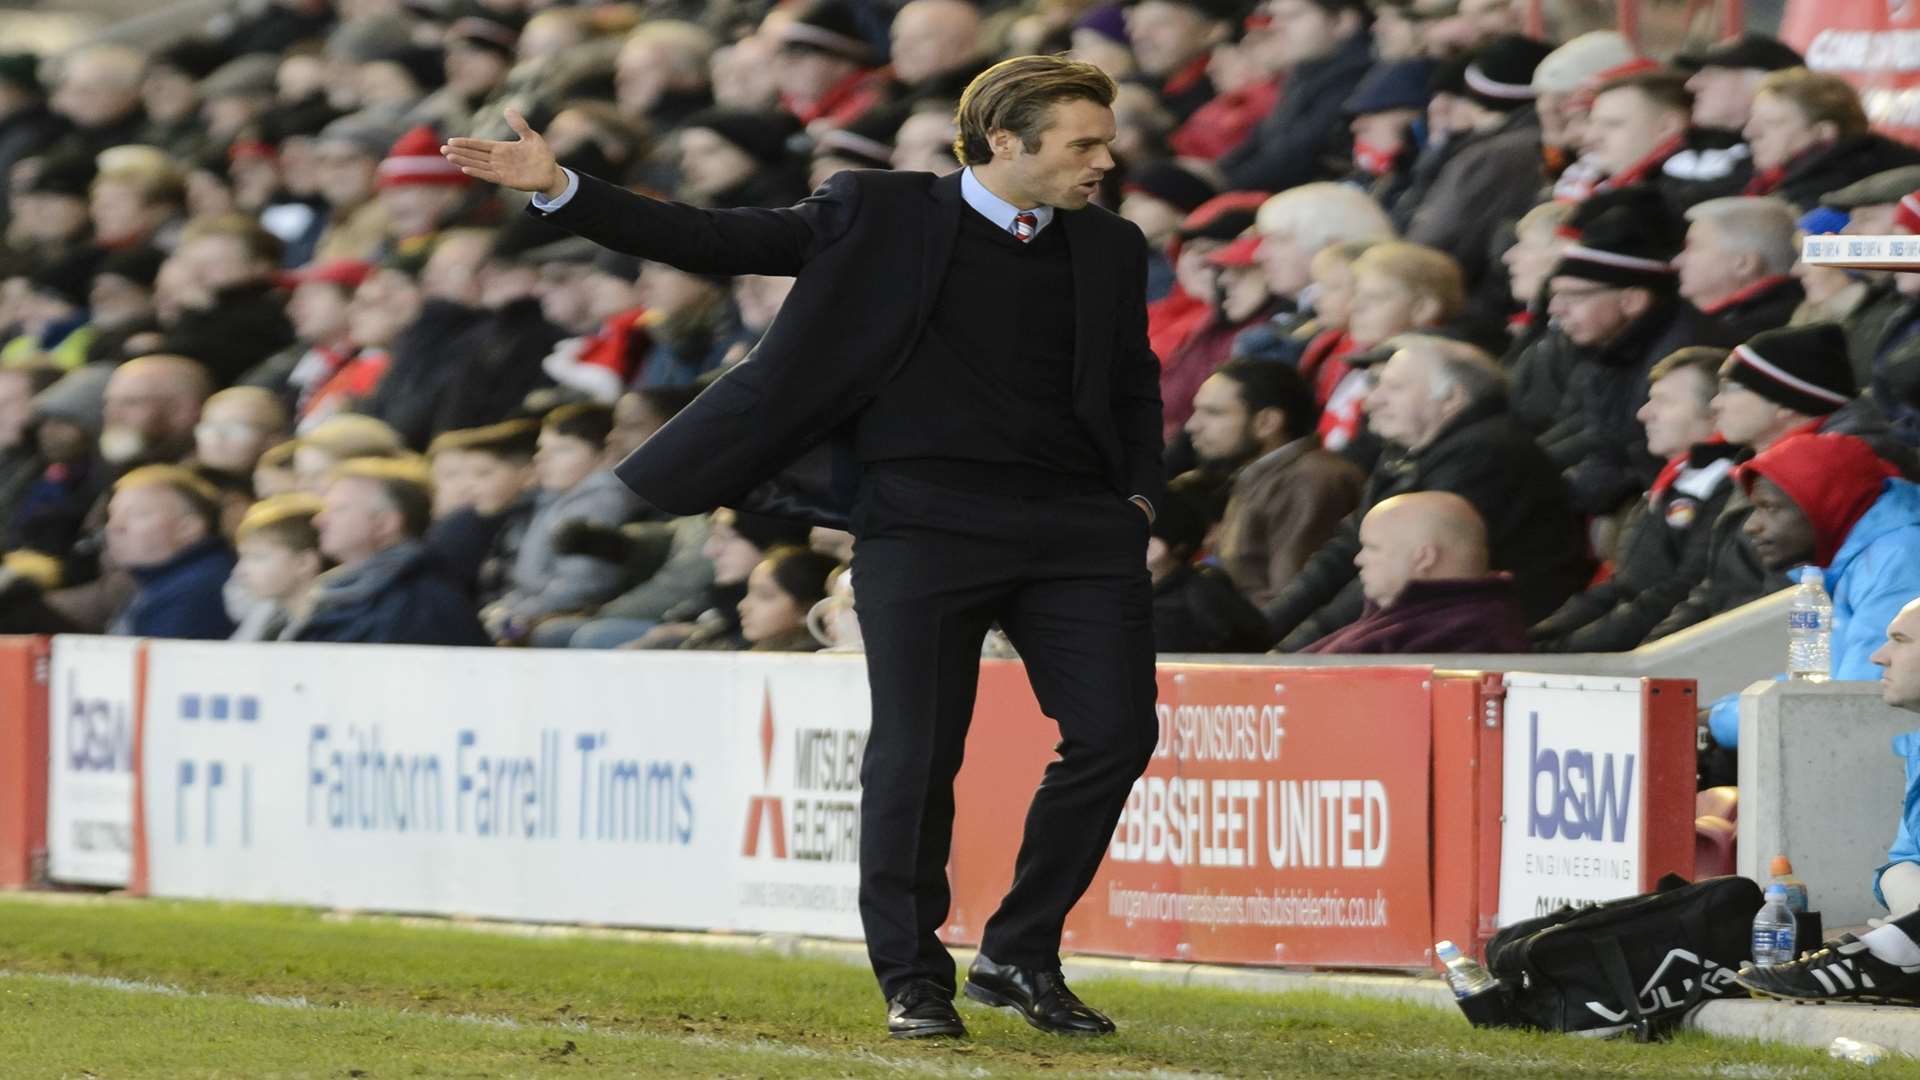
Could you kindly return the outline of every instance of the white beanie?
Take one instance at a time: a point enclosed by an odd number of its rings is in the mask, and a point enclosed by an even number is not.
[[[1543,59],[1535,69],[1531,82],[1532,89],[1537,93],[1567,94],[1578,90],[1596,75],[1635,59],[1638,53],[1625,36],[1614,30],[1596,30],[1578,36],[1557,48]]]

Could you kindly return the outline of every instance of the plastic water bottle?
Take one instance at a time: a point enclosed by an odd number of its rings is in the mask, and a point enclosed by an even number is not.
[[[1463,954],[1451,941],[1443,940],[1436,943],[1435,948],[1436,957],[1442,963],[1445,976],[1457,998],[1468,998],[1498,985],[1498,980],[1480,964]]]
[[[1829,1046],[1828,1053],[1834,1059],[1865,1065],[1876,1065],[1888,1056],[1888,1049],[1878,1044],[1842,1036],[1835,1038]]]
[[[1782,854],[1772,858],[1770,865],[1770,884],[1785,887],[1787,894],[1787,903],[1789,910],[1798,914],[1808,911],[1808,890],[1803,881],[1795,876],[1790,859]]]
[[[1788,906],[1788,891],[1785,886],[1776,884],[1767,887],[1764,895],[1765,903],[1754,919],[1752,930],[1752,950],[1755,967],[1792,961],[1798,955],[1795,947],[1796,924],[1792,913]]]
[[[1790,612],[1787,672],[1791,679],[1825,683],[1830,677],[1830,639],[1832,623],[1832,604],[1823,587],[1821,569],[1809,566],[1800,570],[1800,584],[1795,588]]]

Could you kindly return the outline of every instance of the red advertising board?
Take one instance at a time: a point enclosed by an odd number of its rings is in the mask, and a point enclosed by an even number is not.
[[[47,639],[31,637],[0,638],[0,887],[17,887],[33,883],[35,865],[46,851],[48,795],[48,714],[46,684]]]
[[[1163,664],[1159,670],[1159,748],[1129,799],[1098,876],[1068,921],[1065,950],[1204,962],[1403,967],[1422,966],[1432,938],[1429,829],[1432,675],[1428,669],[1273,669]],[[958,817],[951,871],[955,888],[948,940],[972,943],[1008,885],[1027,803],[1058,738],[1054,724],[1040,713],[1018,664],[992,663],[984,670],[967,761],[958,781]]]
[[[1877,128],[1907,141],[1920,141],[1920,0],[1789,0],[1781,28],[1781,37],[1804,55],[1810,68],[1843,76],[1859,87],[1867,113]]]

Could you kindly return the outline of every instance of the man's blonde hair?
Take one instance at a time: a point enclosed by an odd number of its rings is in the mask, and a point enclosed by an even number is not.
[[[1811,125],[1826,122],[1833,124],[1841,138],[1865,134],[1870,126],[1858,93],[1852,85],[1838,76],[1799,67],[1772,72],[1760,81],[1755,94],[1771,94],[1793,104]]]

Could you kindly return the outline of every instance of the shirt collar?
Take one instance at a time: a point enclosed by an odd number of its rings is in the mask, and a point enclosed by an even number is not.
[[[977,179],[970,166],[961,172],[961,193],[967,204],[1002,230],[1011,233],[1016,215],[1023,211],[993,193]],[[1041,204],[1030,211],[1036,219],[1035,235],[1046,228],[1054,217],[1054,207]]]

